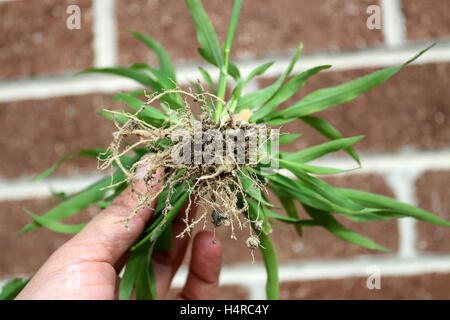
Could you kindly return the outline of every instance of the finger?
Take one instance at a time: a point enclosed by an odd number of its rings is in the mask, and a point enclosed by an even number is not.
[[[123,221],[134,211],[138,204],[137,196],[132,192],[131,185],[110,203],[112,204],[100,213],[79,232],[75,237],[70,240],[57,251],[56,256],[61,257],[66,261],[73,264],[73,259],[80,261],[106,262],[112,265],[116,264],[120,258],[134,242],[143,231],[147,222],[151,216],[157,200],[156,198],[149,206],[139,210],[136,216],[129,221],[128,229]],[[137,181],[133,184],[138,191],[143,192],[147,191],[147,186],[141,181]],[[151,192],[159,192],[161,188],[161,184],[151,185]],[[157,181],[162,174],[162,170],[157,170],[155,175],[153,181]]]
[[[211,232],[201,232],[196,235],[193,245],[192,255],[188,277],[185,286],[180,294],[180,298],[189,300],[206,299],[213,299],[216,297],[218,288],[221,265],[222,247],[220,242],[218,239],[214,245],[212,242],[213,236]]]
[[[186,235],[182,238],[176,237],[186,228],[186,224],[184,220],[186,217],[185,212],[188,205],[187,203],[177,216],[172,223],[172,247],[170,251],[165,251],[161,250],[155,251],[152,257],[152,264],[156,277],[156,283],[158,295],[160,299],[164,298],[169,290],[173,278],[183,261],[190,240],[190,236]],[[197,209],[194,205],[188,213],[188,221],[194,218]]]

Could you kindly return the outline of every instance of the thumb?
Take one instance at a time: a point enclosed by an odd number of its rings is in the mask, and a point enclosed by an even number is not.
[[[66,259],[72,257],[78,260],[98,262],[96,261],[106,262],[112,265],[116,263],[119,259],[135,241],[143,231],[147,222],[151,217],[156,204],[157,198],[148,206],[141,209],[137,212],[136,216],[132,218],[126,227],[124,220],[129,217],[138,205],[137,195],[132,190],[130,185],[118,197],[114,199],[110,206],[101,212],[78,233],[75,237],[70,240],[57,251]],[[158,169],[150,182],[151,188],[150,192],[159,192],[162,188],[161,184],[151,185],[159,180],[163,173],[163,169]],[[147,192],[147,187],[141,179],[134,183],[134,188],[141,192]]]

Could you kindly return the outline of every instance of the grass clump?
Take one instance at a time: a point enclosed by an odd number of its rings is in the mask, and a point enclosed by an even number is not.
[[[187,234],[201,221],[206,228],[209,216],[214,229],[221,226],[231,227],[231,238],[236,239],[235,228],[243,229],[254,223],[257,230],[262,231],[262,220],[251,221],[246,213],[249,208],[246,198],[246,190],[238,176],[243,177],[260,192],[264,189],[263,183],[244,170],[258,166],[263,148],[257,148],[256,144],[265,145],[266,141],[258,141],[258,133],[262,132],[267,133],[268,127],[264,124],[253,124],[241,119],[247,114],[234,115],[224,101],[213,94],[205,92],[198,94],[174,88],[152,96],[146,95],[147,101],[133,114],[104,110],[113,116],[114,122],[118,130],[112,134],[114,139],[106,151],[100,155],[100,169],[108,169],[115,165],[123,172],[125,179],[104,188],[114,188],[128,180],[137,197],[138,203],[135,209],[124,222],[127,227],[130,220],[134,218],[140,209],[148,207],[161,193],[155,193],[152,186],[159,183],[165,191],[164,206],[161,213],[164,217],[159,227],[164,226],[169,211],[173,209],[171,199],[179,182],[187,185],[187,192],[193,196],[189,198],[185,211],[185,229],[177,236],[182,238]],[[154,126],[139,118],[144,113],[162,98],[173,93],[189,98],[199,105],[201,112],[196,119],[187,98],[183,100],[182,106],[170,113],[170,117],[166,118],[160,126]],[[133,163],[129,169],[125,168],[120,158],[139,148],[143,148],[149,152],[149,156],[145,156]],[[217,100],[225,106],[227,113],[217,123],[208,105],[212,105]],[[190,221],[188,213],[193,202],[204,210],[199,217]],[[249,227],[250,235],[246,242],[247,248],[256,249],[258,241]],[[144,180],[147,190],[141,193],[135,186],[136,181]],[[151,182],[160,168],[165,168],[157,181]],[[129,138],[135,138],[135,143],[124,143]],[[121,116],[121,124],[118,120],[117,116]],[[183,139],[178,143],[178,137]]]
[[[353,147],[362,137],[344,137],[338,130],[316,113],[349,101],[385,82],[405,66],[420,57],[428,48],[403,64],[384,69],[335,87],[320,89],[309,94],[283,110],[279,106],[289,99],[315,74],[331,67],[327,65],[318,66],[291,76],[292,71],[300,56],[302,48],[300,43],[286,71],[272,84],[254,92],[243,94],[245,86],[255,77],[264,73],[274,62],[263,64],[244,76],[229,59],[242,1],[235,0],[229,29],[225,43],[221,46],[211,23],[199,0],[185,0],[197,33],[200,56],[218,70],[218,86],[214,84],[212,75],[202,67],[198,70],[207,88],[192,82],[195,93],[179,89],[173,63],[164,48],[154,39],[132,30],[131,35],[143,43],[156,54],[159,60],[159,67],[139,63],[126,67],[89,69],[85,73],[106,73],[130,78],[141,84],[145,89],[126,93],[118,93],[113,99],[127,105],[130,109],[118,111],[99,111],[100,115],[116,124],[117,129],[109,148],[85,150],[61,160],[54,166],[34,179],[42,179],[52,173],[62,162],[77,157],[98,157],[102,169],[112,168],[112,177],[107,177],[67,199],[41,216],[27,211],[35,220],[20,231],[27,232],[43,226],[57,232],[76,233],[85,225],[66,225],[63,220],[92,205],[105,208],[129,185],[135,185],[137,178],[148,181],[154,177],[159,167],[164,171],[158,182],[164,185],[158,194],[134,189],[139,200],[136,208],[125,221],[125,226],[139,210],[157,198],[155,211],[142,235],[130,249],[131,256],[121,282],[120,299],[128,299],[134,286],[143,298],[157,298],[147,284],[137,280],[133,270],[143,271],[154,287],[154,274],[148,269],[139,269],[147,266],[154,248],[170,251],[171,223],[185,205],[188,209],[195,202],[204,208],[199,218],[192,220],[185,216],[186,228],[178,237],[188,236],[197,223],[210,224],[214,227],[230,227],[230,237],[235,237],[236,228],[249,228],[249,237],[242,242],[252,250],[260,249],[267,272],[266,294],[269,299],[278,299],[278,278],[276,253],[270,238],[272,227],[284,223],[291,225],[300,237],[304,228],[322,227],[340,239],[368,249],[387,251],[387,249],[341,224],[334,215],[353,221],[362,222],[410,217],[433,224],[450,226],[450,223],[429,212],[387,197],[350,189],[334,188],[321,179],[321,175],[338,174],[347,170],[315,166],[309,162],[336,151],[344,150],[360,168],[360,160]],[[327,138],[329,142],[294,152],[279,152],[276,146],[291,143],[300,137],[300,133],[276,135],[275,127],[293,121],[302,121]],[[219,136],[222,144],[237,146],[217,156],[214,140]],[[269,189],[277,196],[285,212],[268,201],[266,196]],[[235,84],[226,99],[227,85],[231,78]],[[295,204],[300,203],[304,210],[299,212]],[[192,112],[195,106],[201,110],[197,115]],[[204,161],[198,162],[199,150]],[[229,131],[237,131],[237,135],[228,135]]]

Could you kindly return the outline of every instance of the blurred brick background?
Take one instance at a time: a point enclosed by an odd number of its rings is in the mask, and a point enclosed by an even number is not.
[[[128,65],[135,62],[156,62],[155,56],[127,33],[126,29],[136,30],[154,37],[166,47],[178,66],[181,82],[200,77],[194,66],[200,62],[194,28],[183,0],[0,0],[0,117],[2,126],[0,142],[0,282],[15,276],[32,275],[52,252],[70,237],[40,229],[18,237],[17,231],[30,220],[21,210],[22,206],[39,213],[54,205],[49,188],[73,192],[98,177],[95,161],[71,161],[60,168],[52,179],[36,184],[29,183],[30,177],[50,166],[60,158],[84,148],[107,146],[113,127],[95,114],[96,110],[117,106],[109,99],[115,91],[135,89],[137,85],[118,78],[98,76],[72,76],[75,72],[94,66]],[[278,61],[268,75],[250,84],[256,89],[270,84],[279,73],[299,42],[304,41],[305,49],[296,70],[304,70],[312,65],[333,64],[333,68],[314,77],[286,105],[319,88],[336,85],[363,75],[378,68],[402,63],[435,40],[440,43],[416,64],[407,67],[382,86],[347,104],[327,110],[322,114],[346,136],[367,135],[356,147],[362,156],[363,169],[351,174],[327,178],[332,185],[357,188],[395,197],[450,219],[450,3],[446,0],[386,0],[382,1],[348,0],[244,0],[232,58],[244,70],[268,60]],[[345,243],[319,228],[308,228],[301,239],[291,229],[289,234],[276,227],[273,235],[280,264],[281,298],[286,299],[450,299],[450,231],[444,228],[406,220],[347,225],[393,250],[388,254],[373,252]],[[252,265],[249,253],[221,234],[225,250],[220,299],[264,298],[265,276],[260,257],[256,255],[257,264]],[[203,1],[221,40],[225,38],[232,5],[231,0]],[[305,133],[296,143],[297,149],[326,141],[310,129],[296,123],[284,127],[284,131]],[[382,29],[369,30],[365,24],[370,14],[366,11],[370,5],[382,6]],[[81,29],[68,30],[66,7],[76,3],[81,9]],[[367,269],[371,264],[381,268],[381,290],[370,290],[366,287]],[[91,208],[73,220],[84,221],[99,211]],[[345,165],[352,163],[342,155],[327,161]],[[182,274],[174,280],[178,287],[182,282]]]

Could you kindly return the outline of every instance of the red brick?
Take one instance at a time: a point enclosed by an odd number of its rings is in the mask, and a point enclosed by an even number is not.
[[[0,217],[0,278],[4,278],[22,275],[31,275],[36,272],[49,256],[66,241],[71,238],[71,235],[64,235],[42,228],[30,231],[22,235],[17,234],[20,229],[32,220],[21,208],[25,208],[40,215],[56,204],[55,199],[41,199],[39,200],[15,201],[5,201],[0,203],[1,212]],[[91,208],[67,220],[68,223],[79,223],[88,221],[94,215],[99,211],[95,208]]]
[[[9,134],[0,136],[0,148],[2,152],[0,156],[0,175],[11,178],[23,175],[30,175],[44,170],[51,166],[59,159],[84,149],[99,147],[107,147],[111,141],[114,128],[112,122],[98,116],[95,112],[104,108],[111,108],[116,105],[124,109],[123,104],[112,103],[106,95],[85,95],[56,98],[45,100],[34,100],[0,103],[0,119],[9,119],[3,123],[2,131]],[[94,159],[82,159],[66,162],[57,173],[74,173],[86,170],[95,170],[98,162]]]
[[[361,135],[365,135],[364,139],[356,144],[355,149],[363,151],[392,151],[408,147],[428,149],[446,147],[450,142],[450,109],[448,105],[450,98],[450,64],[428,64],[430,65],[408,66],[379,87],[372,90],[350,102],[316,113],[327,120],[347,137]],[[367,74],[375,70],[350,70],[339,72],[323,72],[309,79],[305,86],[278,109],[288,107],[309,93],[318,89],[338,85]],[[319,134],[298,119],[282,127],[282,132],[303,133],[303,136],[288,147],[296,150],[327,141]],[[274,79],[264,79],[259,81],[263,87],[271,83]]]
[[[450,180],[450,171],[428,171],[419,178],[416,183],[416,196],[419,202],[419,206],[445,219],[450,221],[450,189],[447,187]],[[450,253],[450,228],[418,222],[417,227],[419,236],[418,245],[418,249],[422,251],[440,253]]]
[[[450,36],[450,5],[448,1],[444,0],[434,0],[431,5],[429,0],[403,0],[402,4],[404,13],[406,18],[407,30],[407,35],[409,39],[418,39],[431,38],[446,37]]]
[[[414,299],[412,300],[450,299],[450,293],[448,289],[450,283],[450,274],[422,274],[424,275],[401,277],[390,277],[381,275],[381,289],[368,289],[366,285],[367,278],[355,278],[293,282],[282,283],[280,287],[280,299],[299,300],[321,299],[342,300],[376,300],[380,299],[399,300]]]
[[[79,70],[92,66],[94,56],[91,43],[93,42],[91,0],[68,1],[52,0],[28,0],[26,1],[13,1],[0,4],[0,77],[21,77],[60,72],[68,70]],[[66,8],[72,4],[80,5],[81,12],[81,29],[69,30],[66,26],[66,20],[69,16],[66,12]]]
[[[366,26],[367,15],[366,10],[369,5],[378,3],[378,1],[337,0],[285,0],[282,5],[277,0],[266,0],[262,1],[243,1],[240,19],[232,52],[232,56],[257,56],[294,50],[300,41],[304,42],[306,51],[321,49],[334,50],[365,47],[382,43],[383,39],[380,30],[369,30]],[[175,0],[135,1],[119,0],[117,6],[117,14],[120,34],[119,38],[120,48],[120,63],[127,64],[139,61],[155,60],[146,48],[138,43],[123,30],[131,29],[142,32],[157,39],[169,52],[172,57],[178,60],[187,60],[200,59],[197,50],[198,45],[194,28],[185,4]],[[217,31],[220,43],[225,42],[233,1],[202,1]]]

